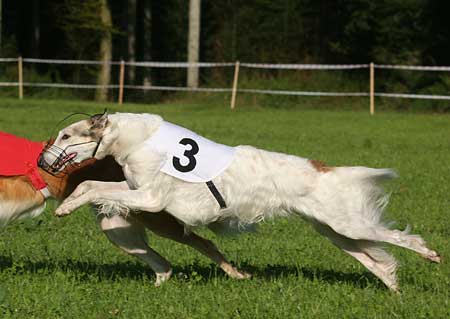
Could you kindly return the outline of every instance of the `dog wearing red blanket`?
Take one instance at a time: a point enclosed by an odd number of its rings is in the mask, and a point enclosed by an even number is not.
[[[39,171],[37,164],[37,159],[44,148],[44,143],[40,142],[35,142],[9,134],[4,132],[0,132],[0,197],[1,201],[0,210],[0,225],[5,225],[10,221],[28,216],[33,217],[39,215],[45,208],[45,198],[50,196],[47,186]]]

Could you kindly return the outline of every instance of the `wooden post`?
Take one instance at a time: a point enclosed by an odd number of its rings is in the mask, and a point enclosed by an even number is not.
[[[119,89],[118,104],[121,105],[122,105],[123,101],[124,78],[125,68],[125,64],[123,60],[121,60],[120,64],[119,83]]]
[[[232,110],[235,108],[236,97],[237,91],[238,79],[240,62],[238,61],[236,61],[235,65],[234,78],[232,91],[231,104],[230,106]]]
[[[187,69],[187,86],[190,88],[197,88],[199,84],[199,66],[195,64],[199,62],[200,38],[201,11],[201,0],[189,0],[189,18],[188,41],[188,53],[188,62],[190,65]]]
[[[373,115],[374,115],[375,110],[374,99],[375,78],[374,77],[374,63],[370,63],[370,114]]]
[[[23,99],[23,63],[22,58],[20,55],[18,58],[18,79],[19,95],[19,99]]]

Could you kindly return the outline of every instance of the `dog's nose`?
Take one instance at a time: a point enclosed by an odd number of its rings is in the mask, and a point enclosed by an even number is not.
[[[43,152],[39,155],[38,162],[38,166],[43,169],[48,169],[50,165],[46,162],[44,155],[44,152]]]

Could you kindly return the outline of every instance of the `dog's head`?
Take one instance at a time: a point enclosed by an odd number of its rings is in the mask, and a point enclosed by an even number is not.
[[[58,173],[64,170],[67,165],[75,163],[79,163],[89,158],[95,158],[99,159],[104,157],[98,154],[99,147],[100,147],[106,130],[109,124],[107,111],[102,114],[97,114],[92,116],[88,119],[77,122],[63,129],[59,132],[57,137],[52,144],[45,148],[40,157],[39,162],[39,166],[44,169],[53,173]]]

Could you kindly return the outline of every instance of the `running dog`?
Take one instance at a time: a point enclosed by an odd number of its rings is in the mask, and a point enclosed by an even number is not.
[[[120,183],[88,182],[81,183],[76,189],[56,210],[56,216],[65,216],[86,203],[94,203],[107,208],[107,212],[115,211],[117,215],[126,216],[132,211],[140,211],[146,216],[164,210],[188,227],[207,225],[251,225],[267,218],[294,215],[301,216],[312,224],[315,229],[337,246],[355,258],[380,279],[393,291],[399,290],[396,275],[397,262],[394,257],[382,248],[384,242],[412,250],[431,261],[440,263],[440,256],[434,251],[427,248],[425,241],[418,235],[410,235],[408,231],[390,230],[380,218],[389,200],[378,185],[380,181],[396,177],[391,169],[378,169],[363,167],[329,167],[319,162],[295,156],[266,151],[249,146],[230,147],[212,142],[184,128],[164,121],[159,115],[118,113],[110,115],[105,113],[77,122],[60,131],[52,149],[42,153],[42,164],[58,173],[64,166],[66,158],[77,163],[92,157],[101,159],[110,154],[123,167],[126,181]]]
[[[46,198],[51,197],[61,200],[67,197],[80,183],[89,179],[101,181],[118,182],[125,180],[121,167],[110,156],[100,160],[88,160],[78,165],[69,166],[57,175],[48,172],[38,167],[38,158],[47,142],[35,142],[6,133],[0,132],[0,197],[0,226],[5,226],[14,220],[38,216],[45,210]],[[229,263],[212,242],[201,237],[192,232],[186,234],[184,227],[172,216],[163,212],[153,214],[130,214],[126,216],[106,214],[97,214],[97,222],[110,241],[125,252],[137,257],[149,265],[156,273],[156,286],[160,285],[171,273],[170,263],[147,245],[145,227],[158,235],[190,246],[214,261],[231,277],[241,279],[250,276],[236,269]],[[61,162],[70,160],[66,158]]]

